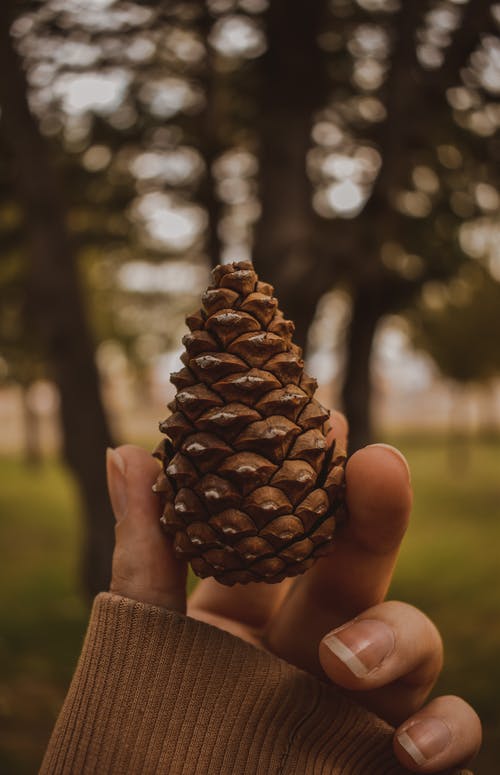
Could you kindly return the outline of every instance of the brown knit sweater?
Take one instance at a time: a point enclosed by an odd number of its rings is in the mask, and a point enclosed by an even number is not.
[[[408,772],[394,758],[391,745],[392,728],[345,698],[333,687],[219,629],[173,612],[103,592],[96,598],[79,663],[44,757],[40,775],[92,773],[96,775],[375,775],[400,775]]]

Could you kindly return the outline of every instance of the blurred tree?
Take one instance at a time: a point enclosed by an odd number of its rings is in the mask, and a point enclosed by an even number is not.
[[[66,216],[62,188],[37,124],[28,107],[25,77],[9,33],[12,17],[12,3],[3,2],[0,9],[0,69],[9,76],[0,79],[1,136],[10,157],[13,185],[22,208],[26,227],[26,250],[28,283],[24,309],[26,317],[23,332],[24,338],[31,333],[42,343],[52,375],[60,391],[65,458],[76,475],[85,509],[86,526],[83,576],[87,592],[92,595],[109,586],[111,549],[114,538],[114,521],[107,496],[103,461],[105,450],[112,442],[100,396],[97,371],[80,291],[74,252],[66,226]]]
[[[369,441],[371,433],[370,397],[371,393],[370,356],[374,333],[381,317],[411,305],[428,282],[452,277],[471,256],[462,240],[457,251],[457,234],[461,226],[489,207],[498,216],[498,200],[493,193],[498,181],[500,146],[498,142],[500,73],[494,64],[500,46],[497,11],[485,0],[471,0],[461,9],[462,3],[376,0],[340,0],[315,4],[314,13],[303,4],[274,0],[268,10],[268,50],[262,59],[261,179],[263,214],[256,235],[255,260],[279,288],[284,306],[298,323],[299,340],[303,343],[319,297],[334,283],[345,283],[352,294],[352,314],[347,336],[347,355],[343,391],[344,408],[350,422],[352,450]],[[306,161],[314,197],[307,196]]]
[[[464,474],[470,462],[472,450],[470,434],[463,434],[468,419],[464,414],[470,406],[471,388],[483,387],[481,405],[483,409],[480,427],[484,436],[492,436],[498,429],[493,420],[496,416],[496,397],[492,389],[495,380],[500,374],[500,350],[495,334],[500,328],[500,282],[494,279],[489,272],[478,264],[466,267],[448,284],[440,283],[429,284],[418,303],[406,314],[410,325],[410,334],[415,346],[429,353],[443,376],[451,382],[451,411],[449,421],[450,443],[448,450],[450,470]],[[458,437],[462,443],[457,444]]]
[[[280,300],[286,312],[295,322],[295,338],[302,347],[306,348],[308,331],[319,299],[332,283],[340,277],[337,246],[330,250],[321,239],[322,220],[313,207],[310,182],[307,172],[306,160],[310,147],[314,116],[326,104],[331,86],[324,57],[318,45],[318,36],[328,17],[328,2],[321,0],[312,4],[276,0],[270,4],[266,15],[268,47],[261,61],[258,120],[257,127],[259,142],[259,190],[262,213],[256,228],[254,251],[254,261],[259,272],[277,287]]]
[[[474,383],[486,383],[500,374],[500,350],[495,333],[500,330],[500,283],[478,264],[462,272],[449,284],[436,283],[428,286],[418,305],[408,313],[414,344],[430,354],[444,376],[463,385]]]
[[[176,130],[162,132],[163,116],[144,112],[139,122],[131,104],[112,114],[112,125],[97,110],[91,122],[88,110],[62,106],[63,98],[54,92],[52,101],[36,101],[51,61],[64,82],[72,65],[76,78],[84,72],[98,47],[84,41],[86,21],[95,32],[104,57],[134,63],[137,71],[136,104],[141,107],[140,90],[145,88],[140,64],[149,43],[141,36],[142,20],[154,14],[137,6],[138,29],[134,28],[134,13],[130,14],[130,49],[117,36],[114,47],[107,35],[123,24],[120,12],[103,29],[97,16],[81,14],[82,9],[28,1],[3,4],[0,17],[2,49],[0,62],[10,77],[3,80],[0,93],[1,181],[1,209],[0,242],[4,258],[0,289],[5,300],[0,317],[0,344],[7,377],[23,387],[24,395],[33,380],[46,374],[54,378],[60,392],[65,455],[79,482],[85,513],[85,541],[82,565],[84,587],[89,595],[107,587],[113,541],[113,520],[105,487],[104,450],[112,441],[101,400],[88,317],[97,340],[119,339],[132,363],[140,370],[158,352],[177,343],[186,297],[191,297],[202,282],[196,269],[171,261],[163,272],[147,276],[148,261],[158,263],[158,255],[181,252],[191,243],[189,214],[203,223],[199,208],[182,207],[182,197],[170,209],[167,229],[159,227],[160,236],[146,231],[148,194],[163,190],[164,175],[190,187],[204,165],[198,152],[186,147],[175,159],[171,147]],[[99,83],[92,82],[85,95],[92,105],[99,102]],[[27,417],[28,443],[34,447],[34,416]],[[169,320],[165,319],[165,300],[170,295]],[[69,17],[77,34],[67,34]],[[26,41],[23,31],[33,30],[35,34]],[[22,48],[22,68],[15,48]],[[170,293],[164,294],[164,283],[171,284]],[[152,82],[158,72],[147,70]],[[78,89],[67,98],[78,99]],[[143,196],[137,197],[136,180]],[[160,203],[170,205],[168,195]]]
[[[35,331],[30,335],[27,329],[27,314],[25,308],[24,293],[25,289],[23,261],[16,250],[5,251],[0,266],[0,288],[2,299],[0,307],[0,383],[13,383],[19,385],[22,405],[24,453],[25,461],[29,464],[39,463],[41,459],[41,451],[38,416],[33,410],[30,394],[30,390],[34,382],[45,374],[44,363],[37,344]],[[14,204],[10,202],[10,206],[3,206],[3,228],[9,230],[21,216]]]

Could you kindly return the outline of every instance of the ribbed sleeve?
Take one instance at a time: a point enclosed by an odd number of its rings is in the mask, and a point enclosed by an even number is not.
[[[398,764],[391,750],[392,728],[344,698],[339,692],[311,676],[221,630],[173,612],[103,592],[96,598],[80,660],[41,766],[41,775],[92,773],[122,775],[398,775],[409,772]]]

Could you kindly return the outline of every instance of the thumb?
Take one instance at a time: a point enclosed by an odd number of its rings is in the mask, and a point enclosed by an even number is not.
[[[171,539],[163,531],[160,522],[160,500],[151,490],[159,471],[158,464],[146,450],[130,445],[107,450],[107,469],[109,494],[116,520],[115,533],[116,541],[114,550],[110,591],[137,601],[159,606],[184,613],[186,609],[186,587],[187,565],[175,558]]]

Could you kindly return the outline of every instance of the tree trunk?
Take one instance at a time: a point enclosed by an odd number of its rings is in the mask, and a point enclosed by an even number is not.
[[[5,1],[0,4],[0,71],[4,74],[0,81],[1,130],[13,171],[13,183],[24,211],[29,262],[28,295],[27,303],[60,394],[65,457],[77,479],[85,513],[84,549],[82,565],[83,583],[87,594],[92,595],[108,587],[114,536],[114,522],[106,490],[104,459],[105,449],[113,443],[100,396],[98,373],[79,285],[76,260],[67,229],[63,195],[54,166],[50,162],[48,148],[28,107],[26,78],[9,34],[12,4]]]
[[[469,384],[455,382],[450,385],[450,403],[449,424],[447,436],[447,458],[449,473],[457,479],[461,480],[469,473],[472,457],[473,437],[474,433],[470,417],[469,392],[470,388]]]
[[[221,262],[221,241],[219,235],[219,224],[223,209],[216,193],[216,182],[213,172],[213,165],[223,148],[223,143],[220,137],[220,127],[224,120],[223,109],[224,101],[221,95],[221,79],[216,70],[214,51],[209,47],[207,53],[207,59],[203,82],[205,92],[206,106],[201,118],[201,133],[200,144],[206,165],[206,172],[201,191],[201,201],[207,212],[206,246],[209,264],[212,268]],[[203,3],[203,14],[201,18],[201,33],[204,38],[208,39],[214,20],[205,3]]]
[[[267,14],[269,47],[262,61],[261,87],[259,108],[260,158],[260,195],[262,215],[255,234],[254,263],[261,277],[275,285],[277,294],[285,313],[293,319],[296,325],[295,339],[300,346],[306,346],[307,332],[314,315],[317,302],[328,287],[325,277],[329,266],[318,253],[315,241],[315,224],[318,218],[311,205],[311,186],[306,169],[306,156],[311,144],[310,137],[314,113],[325,103],[328,87],[325,68],[317,42],[327,4],[323,1],[310,4],[303,0],[291,3],[286,0],[272,0]]]
[[[34,467],[40,465],[42,458],[40,431],[40,419],[38,413],[34,409],[30,400],[30,384],[22,384],[20,387],[20,392],[23,421],[24,445],[24,460],[27,465]]]
[[[372,422],[371,399],[372,395],[371,354],[375,332],[382,313],[378,299],[372,288],[364,286],[356,289],[353,296],[352,313],[350,325],[347,333],[345,370],[342,391],[343,408],[349,424],[349,453],[353,452],[372,441]]]

